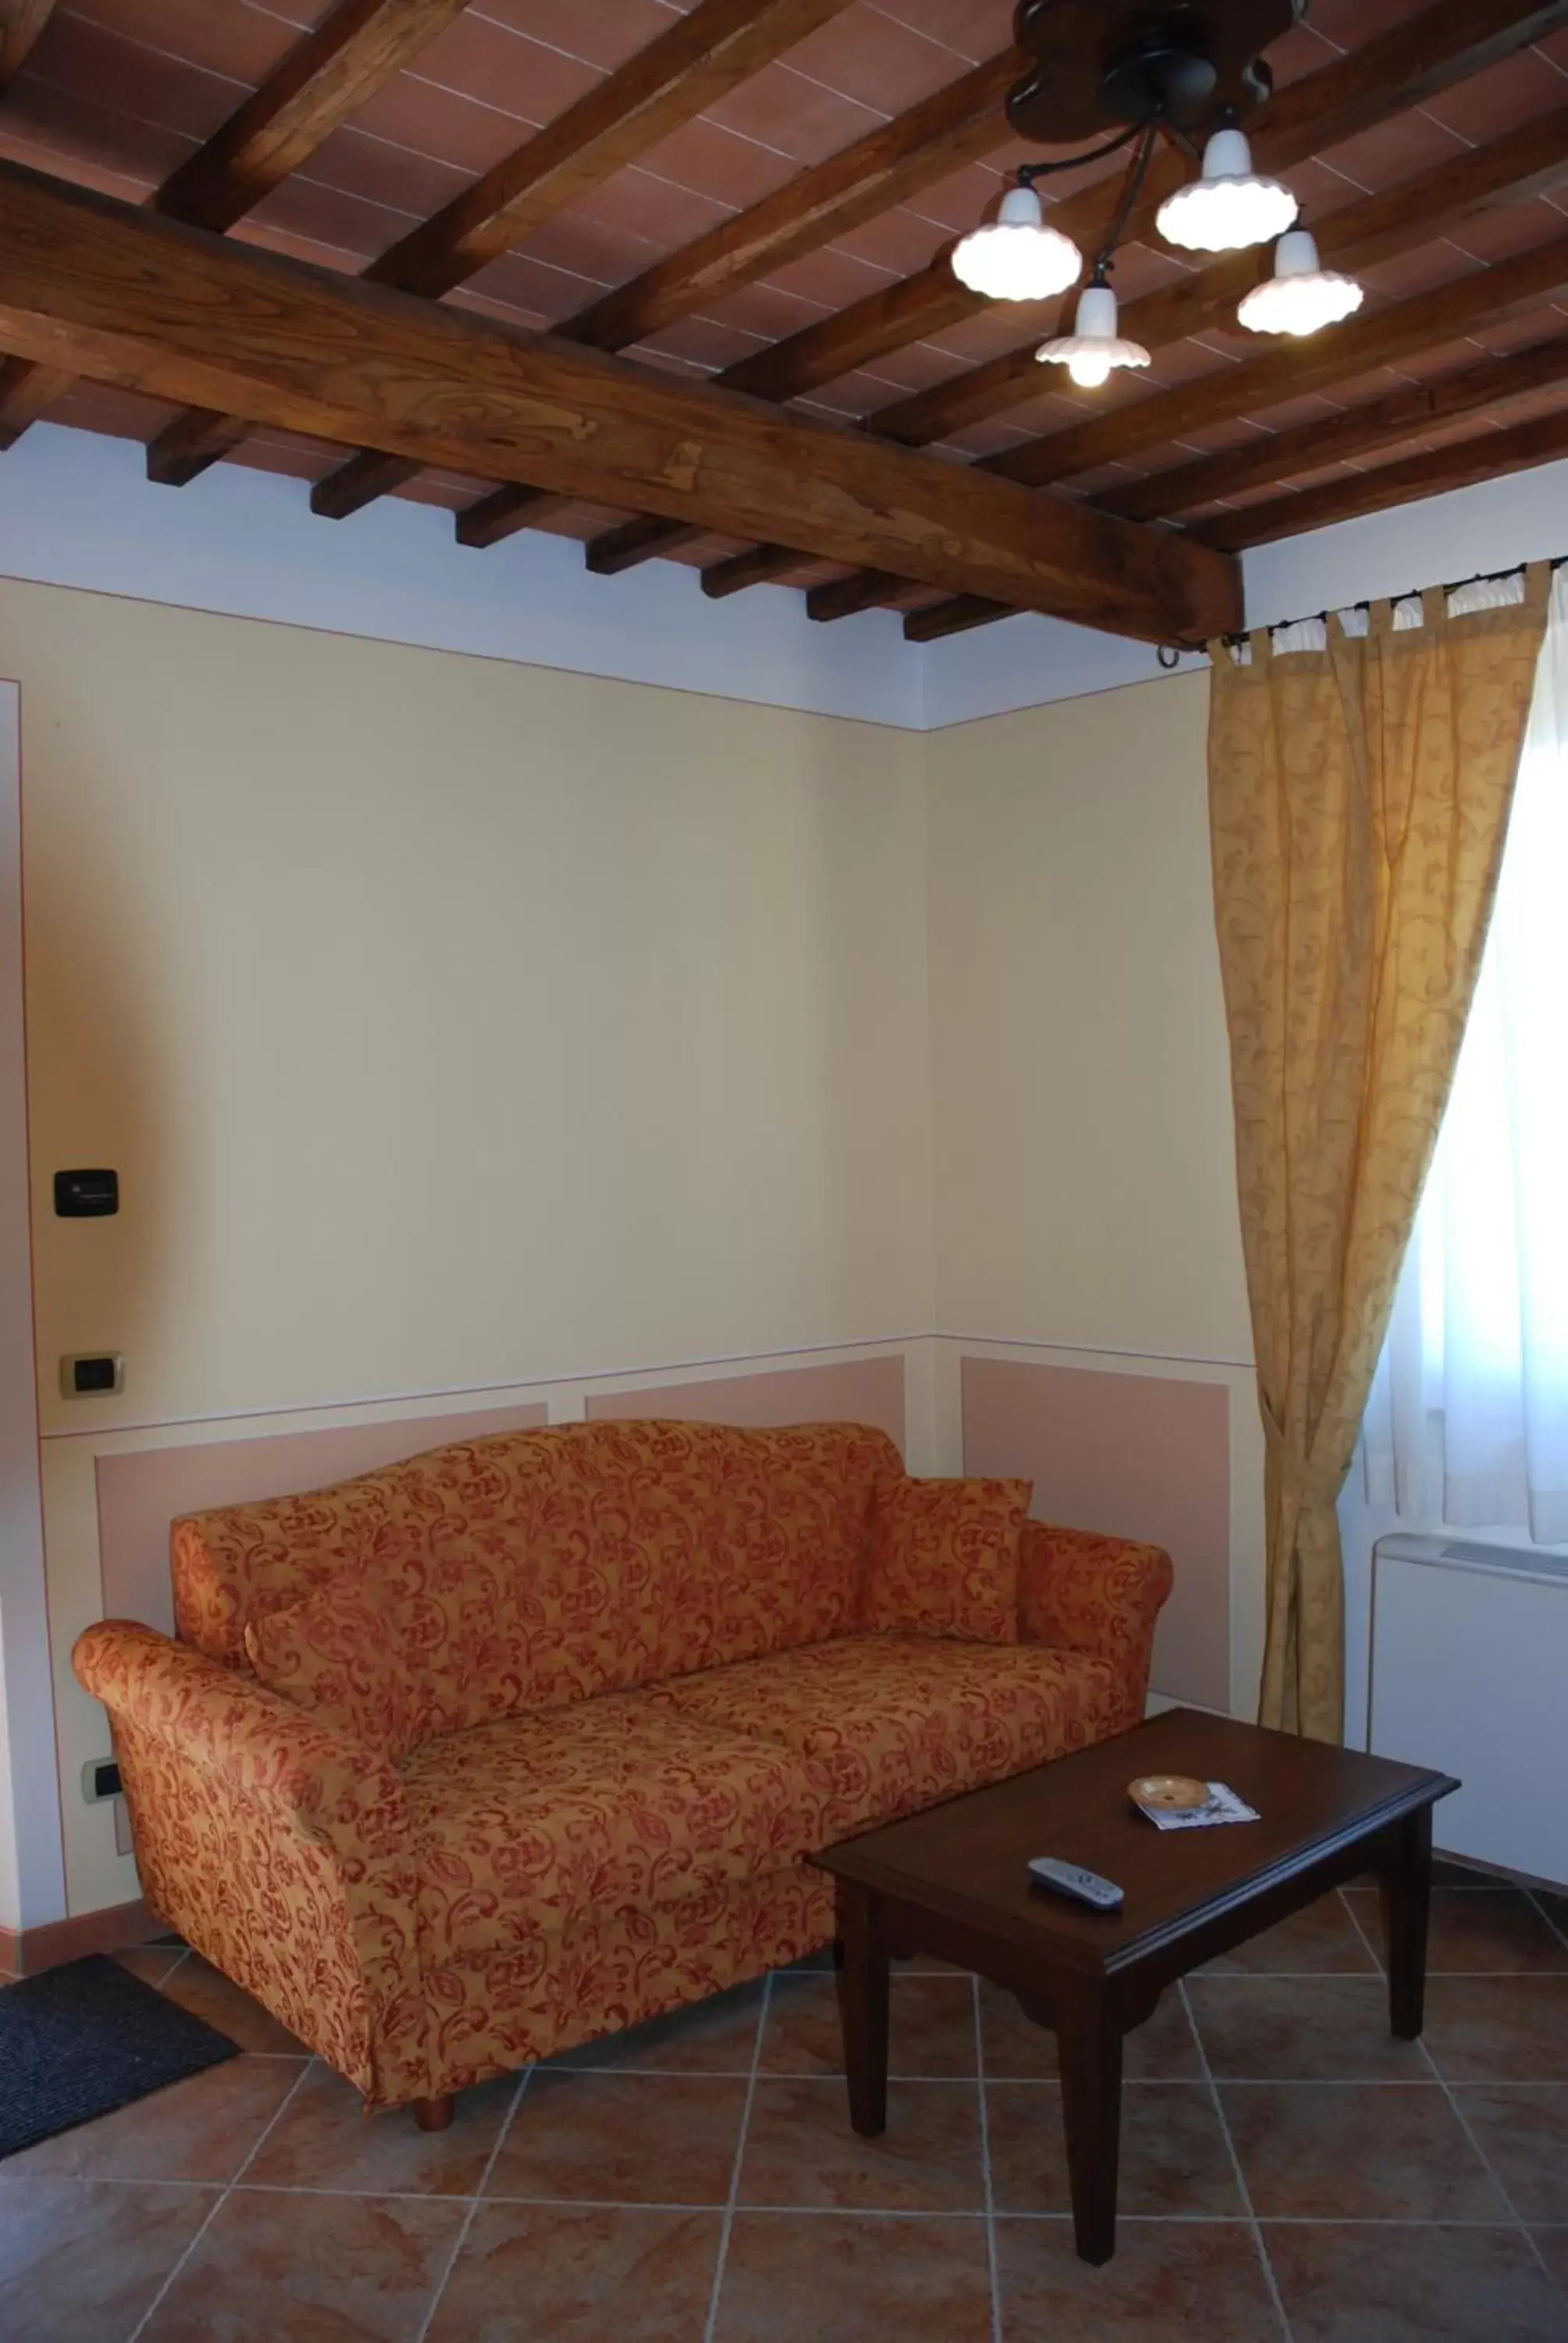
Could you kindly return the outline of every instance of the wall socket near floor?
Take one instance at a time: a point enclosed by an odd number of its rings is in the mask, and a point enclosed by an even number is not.
[[[82,1789],[84,1799],[88,1803],[97,1803],[119,1796],[122,1787],[118,1765],[111,1759],[86,1762],[82,1770]]]

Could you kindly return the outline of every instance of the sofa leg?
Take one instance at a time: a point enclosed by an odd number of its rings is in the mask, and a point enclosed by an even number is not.
[[[414,2103],[415,2119],[421,2131],[432,2133],[445,2130],[452,2123],[455,2107],[455,2097],[449,2094],[442,2097],[423,2098]]]

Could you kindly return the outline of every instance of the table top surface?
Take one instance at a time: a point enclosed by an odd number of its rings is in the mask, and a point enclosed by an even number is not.
[[[837,1875],[1064,1958],[1074,1966],[1120,1967],[1442,1797],[1459,1785],[1446,1775],[1302,1739],[1194,1710],[1173,1709],[1123,1735],[835,1846],[815,1859]],[[1224,1782],[1261,1815],[1258,1822],[1161,1833],[1130,1801],[1127,1785],[1137,1777],[1164,1772]],[[1042,1855],[1086,1866],[1124,1888],[1124,1903],[1115,1913],[1100,1913],[1030,1885],[1026,1864]]]

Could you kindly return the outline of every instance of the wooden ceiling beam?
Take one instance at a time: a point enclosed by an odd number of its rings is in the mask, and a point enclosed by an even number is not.
[[[1195,538],[1231,550],[1263,544],[1568,457],[1568,413],[1567,409],[1503,428],[1483,429],[1458,442],[1368,470],[1348,478],[1251,506],[1204,523]]]
[[[772,579],[776,574],[775,564],[782,560],[789,571],[808,566],[813,557],[773,545],[763,545],[705,567],[700,573],[701,589],[711,598],[724,598],[754,584]]]
[[[472,184],[440,212],[395,244],[364,272],[368,280],[437,297],[457,286],[844,9],[849,0],[702,0]],[[195,411],[176,417],[149,449],[148,475],[164,485],[186,486],[240,442],[245,428],[233,418]],[[418,468],[388,467],[374,478],[366,470],[349,479],[363,501],[403,484]],[[359,508],[338,498],[345,513]]]
[[[788,532],[824,559],[884,567],[950,593],[982,592],[1143,638],[1191,641],[1239,624],[1239,569],[1226,556],[1000,480],[569,345],[518,334],[473,314],[318,270],[254,246],[216,237],[12,165],[0,165],[0,348],[156,397],[226,409],[256,425],[382,448],[421,464],[771,539]]]
[[[1260,434],[1254,440],[1181,465],[1093,500],[1097,507],[1136,520],[1164,518],[1339,463],[1367,458],[1460,418],[1487,412],[1512,399],[1568,383],[1568,336],[1564,334],[1428,381],[1401,387],[1392,392],[1288,430]]]
[[[381,84],[403,67],[458,14],[467,0],[341,0],[322,24],[296,42],[267,78],[151,197],[151,208],[165,216],[214,230],[226,230],[307,159]],[[55,367],[8,369],[0,387],[0,447],[11,447],[31,422],[68,390],[75,377]]]
[[[608,352],[635,346],[680,318],[875,216],[995,147],[1008,136],[1000,99],[1021,70],[1018,53],[1010,49],[939,89],[931,96],[791,179],[748,210],[732,216],[554,328],[558,338]],[[352,511],[372,499],[364,481]]]
[[[55,10],[58,0],[0,0],[0,94],[10,88]]]
[[[922,644],[942,639],[1017,614],[1010,606],[976,596],[962,596],[909,612],[904,618],[903,632],[906,640]]]
[[[1434,0],[1435,5],[1289,85],[1273,98],[1251,137],[1258,167],[1278,173],[1503,61],[1568,23],[1568,0]],[[1043,329],[1037,321],[1020,347],[879,410],[867,419],[866,429],[909,445],[928,445],[1033,396],[1040,387],[1034,354]],[[1153,347],[1192,329],[1196,287],[1208,279],[1213,316],[1234,304],[1256,279],[1257,256],[1250,255],[1178,281],[1126,310],[1124,329]],[[1051,212],[1051,219],[1089,250],[1102,237],[1116,183],[1087,187]],[[1157,206],[1191,171],[1178,157],[1161,156],[1128,226],[1127,241],[1150,240]],[[1397,247],[1398,224],[1392,212],[1355,206],[1365,247],[1360,266]],[[944,257],[908,282],[909,317],[918,319],[922,303],[914,289],[949,267]],[[836,321],[828,318],[806,332],[826,334]],[[759,572],[756,583],[781,574],[776,568]],[[1425,196],[1431,200],[1441,175],[1433,174]],[[1501,197],[1479,195],[1470,208]],[[754,363],[763,367],[771,353],[761,352]],[[937,287],[925,287],[934,305]],[[916,324],[915,332],[940,329]]]

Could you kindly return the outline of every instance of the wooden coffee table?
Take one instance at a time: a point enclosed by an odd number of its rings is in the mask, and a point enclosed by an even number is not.
[[[1180,1708],[1093,1748],[838,1845],[817,1858],[837,1876],[840,2009],[851,2125],[873,2137],[886,2129],[890,1959],[923,1952],[972,1969],[1013,1992],[1028,2016],[1057,2035],[1077,2249],[1085,2261],[1104,2263],[1114,2250],[1123,2036],[1151,2017],[1165,1986],[1298,1910],[1352,1876],[1371,1869],[1382,1882],[1392,2032],[1411,2040],[1422,2031],[1433,1803],[1460,1785],[1450,1776]],[[1130,1805],[1127,1784],[1152,1773],[1180,1773],[1228,1783],[1261,1817],[1254,1823],[1161,1834]],[[1026,1862],[1045,1854],[1084,1865],[1124,1887],[1124,1906],[1104,1915],[1031,1886]]]

